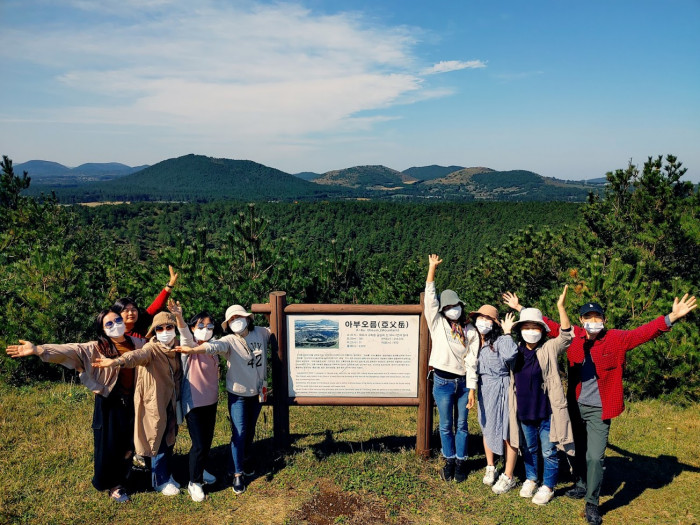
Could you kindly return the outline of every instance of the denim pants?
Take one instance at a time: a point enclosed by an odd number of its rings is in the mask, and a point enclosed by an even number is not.
[[[445,379],[433,374],[433,395],[439,412],[439,426],[442,448],[442,455],[446,458],[466,459],[467,455],[468,427],[468,411],[466,407],[470,390],[466,388],[466,378],[462,377],[455,379]],[[454,424],[453,413],[456,404],[458,415],[456,432],[453,428]]]
[[[231,436],[231,463],[229,463],[229,474],[242,474],[244,460],[246,456],[246,447],[251,447],[255,431],[256,423],[261,410],[261,406],[257,396],[244,397],[228,392],[228,407],[230,418],[232,435]]]
[[[154,489],[170,480],[171,474],[171,460],[174,447],[168,446],[164,435],[161,441],[160,447],[156,456],[152,458],[151,462],[152,480],[152,485]]]
[[[543,484],[553,491],[557,482],[558,474],[558,457],[556,447],[549,439],[550,431],[550,418],[545,418],[540,420],[528,421],[521,421],[521,426],[524,437],[523,455],[526,474],[526,478],[536,482],[538,479],[538,466],[540,443],[541,447],[543,460]]]

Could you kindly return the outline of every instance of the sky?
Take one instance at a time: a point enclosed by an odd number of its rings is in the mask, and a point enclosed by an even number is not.
[[[689,169],[685,179],[700,183],[700,0],[483,1],[345,0],[282,2],[225,0],[0,0],[0,58],[4,67],[0,85],[0,152],[17,163],[46,159],[72,167],[88,162],[118,162],[136,167],[191,153],[207,156],[251,160],[291,173],[310,171],[318,173],[360,165],[381,164],[398,170],[427,165],[485,166],[497,170],[525,169],[550,177],[573,180],[601,177],[607,172],[659,155],[674,154]]]

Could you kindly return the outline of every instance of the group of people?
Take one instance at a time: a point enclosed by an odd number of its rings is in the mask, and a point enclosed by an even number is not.
[[[461,482],[466,479],[468,430],[467,423],[468,410],[474,406],[478,392],[478,419],[482,432],[487,466],[482,480],[498,495],[517,487],[514,471],[518,455],[522,453],[526,478],[519,491],[520,496],[543,506],[552,499],[558,477],[559,463],[558,450],[571,456],[576,483],[565,495],[575,499],[585,499],[585,516],[588,524],[599,525],[602,521],[598,505],[604,470],[604,458],[611,421],[624,410],[622,381],[626,352],[670,330],[673,324],[696,308],[696,297],[675,298],[671,312],[633,330],[606,329],[605,310],[596,302],[587,302],[578,309],[581,326],[571,326],[565,307],[567,292],[566,285],[557,302],[559,322],[546,318],[538,308],[522,308],[517,295],[507,291],[502,297],[505,304],[520,314],[516,322],[513,312],[500,319],[497,307],[484,305],[469,313],[455,291],[447,289],[437,296],[434,280],[436,268],[443,262],[437,255],[431,254],[425,290],[424,310],[431,337],[432,348],[429,363],[433,380],[433,394],[439,413],[439,426],[444,464],[439,473],[443,480]],[[568,388],[565,394],[556,359],[565,350],[568,363]],[[503,473],[497,474],[495,456],[505,456]],[[543,463],[540,479],[539,455]]]
[[[204,469],[213,440],[219,392],[219,355],[226,359],[226,386],[231,427],[230,454],[227,470],[234,494],[245,492],[245,476],[254,475],[254,459],[250,454],[266,382],[266,358],[270,335],[269,329],[255,326],[252,314],[239,305],[229,306],[221,323],[222,337],[213,339],[217,329],[215,317],[207,311],[199,312],[185,323],[181,305],[169,297],[179,275],[170,267],[170,281],[149,307],[143,312],[132,298],[123,298],[96,316],[94,342],[38,345],[22,340],[6,349],[8,355],[15,358],[35,355],[45,362],[57,363],[79,372],[80,381],[95,393],[92,428],[94,435],[94,473],[91,484],[99,491],[106,491],[113,500],[121,503],[129,501],[127,479],[135,457],[149,458],[153,489],[167,497],[179,494],[180,486],[172,475],[172,455],[180,423],[186,420],[192,444],[189,454],[189,493],[193,501],[204,501],[204,485],[216,483],[216,477]]]
[[[585,517],[590,524],[602,523],[598,505],[604,469],[604,457],[611,420],[623,411],[622,375],[627,351],[668,331],[676,321],[696,308],[696,297],[676,298],[670,313],[631,331],[607,329],[604,308],[592,301],[579,308],[580,327],[571,325],[566,310],[567,286],[557,300],[559,323],[546,317],[536,308],[522,308],[515,293],[503,293],[503,302],[519,314],[507,313],[502,320],[496,307],[487,304],[469,313],[456,292],[446,289],[438,297],[434,282],[435,270],[443,261],[435,253],[429,256],[424,306],[432,344],[429,362],[432,378],[432,392],[438,409],[441,450],[444,462],[439,475],[445,481],[463,482],[467,477],[468,411],[478,402],[478,418],[487,462],[482,482],[501,495],[518,485],[513,471],[521,451],[527,475],[519,495],[543,506],[552,499],[559,474],[559,450],[572,457],[577,482],[566,496],[586,500]],[[229,306],[220,325],[224,335],[215,340],[216,322],[212,313],[201,311],[185,322],[181,306],[169,297],[178,275],[170,268],[170,281],[145,312],[130,298],[123,298],[96,317],[96,340],[85,343],[36,345],[26,340],[6,348],[10,357],[39,356],[43,361],[57,363],[79,372],[82,383],[95,393],[93,418],[94,444],[94,487],[121,503],[129,500],[125,485],[134,454],[150,459],[153,489],[168,497],[179,493],[180,486],[172,477],[171,458],[180,422],[186,419],[191,441],[188,492],[194,501],[204,500],[203,486],[217,481],[204,467],[213,440],[219,385],[219,356],[226,358],[226,386],[231,427],[229,472],[234,493],[245,492],[245,476],[255,472],[249,455],[266,385],[266,357],[271,331],[254,325],[253,315],[239,305]],[[565,394],[556,359],[565,350],[568,362],[568,388]],[[503,473],[496,471],[496,456],[505,456]],[[539,455],[543,463],[540,477]]]

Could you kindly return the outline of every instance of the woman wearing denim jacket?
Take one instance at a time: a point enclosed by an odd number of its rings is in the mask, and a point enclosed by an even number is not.
[[[468,410],[474,405],[477,376],[476,370],[479,339],[476,330],[468,321],[463,303],[453,290],[443,290],[438,301],[434,281],[435,269],[443,261],[436,255],[432,253],[429,257],[429,266],[426,282],[424,305],[425,316],[430,331],[432,348],[429,363],[433,373],[433,396],[437,404],[439,415],[439,426],[443,456],[446,462],[440,472],[440,476],[443,480],[461,482],[466,479],[466,468],[468,432],[467,420]],[[456,405],[458,413],[457,430],[453,431],[453,412]]]

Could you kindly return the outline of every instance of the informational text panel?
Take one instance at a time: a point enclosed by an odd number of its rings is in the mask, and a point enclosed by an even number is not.
[[[418,385],[419,315],[356,315],[352,314],[334,315],[304,315],[287,315],[289,392],[289,397],[372,397],[413,398],[418,396]]]

